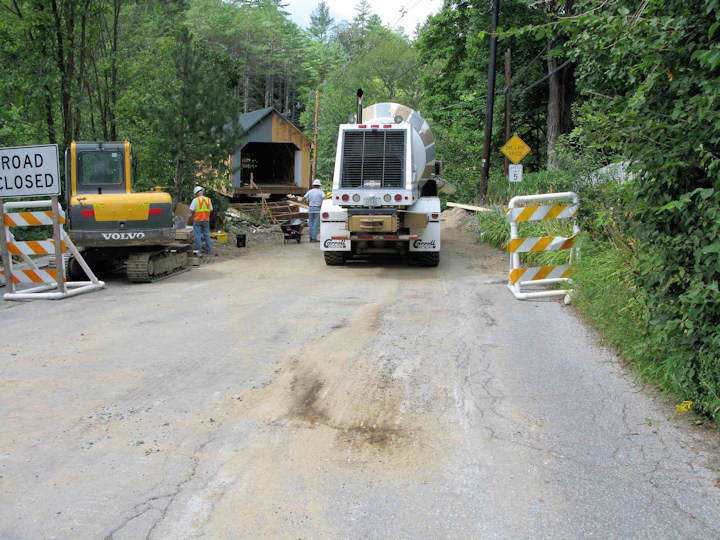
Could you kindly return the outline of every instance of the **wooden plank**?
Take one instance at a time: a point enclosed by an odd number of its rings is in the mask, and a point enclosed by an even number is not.
[[[446,205],[450,207],[454,207],[461,208],[467,210],[479,212],[484,212],[489,211],[492,209],[476,206],[463,204],[459,203],[447,202]]]

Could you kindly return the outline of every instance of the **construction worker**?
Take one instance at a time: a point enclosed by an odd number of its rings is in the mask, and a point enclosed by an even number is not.
[[[321,188],[321,182],[318,178],[313,181],[313,188],[306,192],[306,193],[303,197],[309,206],[308,214],[309,218],[309,229],[310,242],[318,242],[319,225],[321,205],[325,197],[325,194]]]
[[[198,253],[202,251],[202,244],[205,243],[205,253],[212,254],[212,246],[210,234],[210,227],[209,223],[210,213],[213,209],[211,201],[209,197],[204,196],[203,187],[197,186],[194,189],[194,198],[191,203],[189,208],[193,213],[193,225],[195,240],[195,249]]]

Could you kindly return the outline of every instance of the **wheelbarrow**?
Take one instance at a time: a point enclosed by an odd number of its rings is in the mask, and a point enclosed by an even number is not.
[[[302,230],[304,225],[305,220],[298,218],[292,218],[292,219],[285,221],[281,224],[281,228],[284,235],[284,242],[287,242],[289,240],[296,240],[299,244],[301,241]]]

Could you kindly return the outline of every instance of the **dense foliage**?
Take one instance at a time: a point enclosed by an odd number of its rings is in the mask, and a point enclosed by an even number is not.
[[[580,62],[578,70],[587,98],[577,113],[588,144],[618,153],[635,162],[638,172],[628,210],[636,283],[642,293],[647,334],[636,356],[655,360],[657,377],[678,396],[695,401],[700,409],[717,419],[720,414],[720,296],[717,285],[720,280],[720,49],[720,3],[716,0],[685,2],[669,0],[662,2],[624,2],[620,7],[593,1],[582,4],[585,14],[569,24],[575,31],[571,52]]]
[[[178,2],[132,2],[128,0],[54,0],[47,2],[20,0],[1,6],[0,25],[4,38],[0,44],[0,64],[4,75],[0,83],[0,146],[11,146],[41,143],[59,143],[61,155],[71,140],[131,140],[139,160],[137,188],[159,185],[171,190],[176,200],[188,199],[197,174],[209,165],[223,174],[222,165],[237,141],[237,133],[227,127],[242,112],[271,105],[296,121],[309,88],[314,88],[329,54],[291,21],[277,0],[185,0]]]

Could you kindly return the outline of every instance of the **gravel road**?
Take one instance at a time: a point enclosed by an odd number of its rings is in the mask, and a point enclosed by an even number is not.
[[[505,255],[474,242],[462,225],[447,221],[440,267],[427,269],[386,261],[326,267],[316,243],[252,245],[180,275],[151,285],[110,281],[105,290],[61,301],[0,302],[0,538],[134,539],[237,538],[717,538],[720,534],[720,443],[717,432],[692,424],[687,415],[677,415],[673,405],[636,380],[578,319],[572,308],[555,301],[516,302],[504,284]]]

